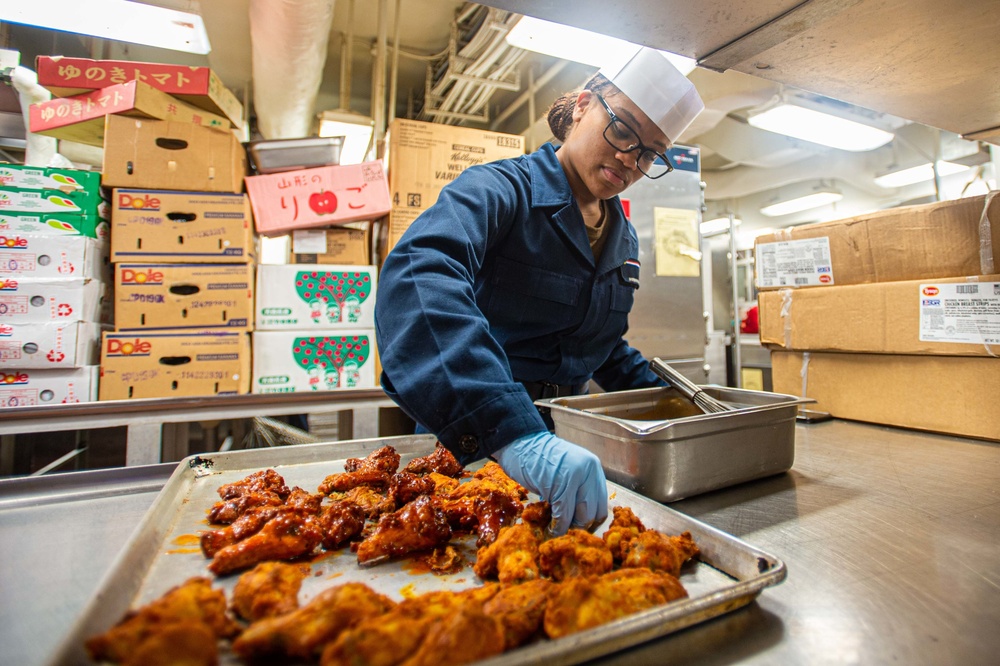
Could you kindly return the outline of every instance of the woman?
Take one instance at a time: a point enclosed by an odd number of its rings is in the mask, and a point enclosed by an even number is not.
[[[532,404],[537,398],[584,393],[591,378],[607,391],[663,385],[644,358],[623,339],[639,278],[637,233],[625,217],[618,195],[642,176],[659,177],[671,169],[663,153],[704,107],[692,85],[660,52],[643,48],[622,66],[600,71],[580,91],[562,96],[549,111],[549,124],[561,148],[547,144],[532,154],[467,169],[442,191],[436,203],[416,220],[387,257],[380,276],[376,306],[376,334],[383,367],[382,386],[401,409],[450,449],[465,464],[491,455],[516,480],[553,505],[552,533],[563,534],[571,527],[594,528],[607,518],[607,486],[599,458],[549,432],[551,425]]]

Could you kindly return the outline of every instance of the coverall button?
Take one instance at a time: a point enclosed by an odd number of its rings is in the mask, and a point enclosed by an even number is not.
[[[468,434],[462,436],[459,441],[459,447],[462,452],[470,454],[474,453],[478,450],[479,446],[477,437],[474,435]]]

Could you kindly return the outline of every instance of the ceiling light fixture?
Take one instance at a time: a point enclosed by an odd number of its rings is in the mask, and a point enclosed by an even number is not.
[[[729,217],[719,217],[711,220],[703,221],[700,225],[700,231],[703,236],[729,230]],[[742,220],[738,218],[733,218],[733,226],[738,226],[742,224]]]
[[[371,150],[374,124],[372,118],[351,111],[337,110],[322,112],[319,117],[320,121],[318,135],[322,137],[344,136],[344,143],[340,153],[340,165],[358,164],[367,160],[368,155]]]
[[[782,216],[815,208],[839,201],[844,197],[840,192],[832,191],[820,191],[792,199],[771,204],[760,209],[761,214],[770,217]]]
[[[934,179],[934,170],[932,163],[928,162],[923,164],[905,169],[893,171],[874,178],[875,185],[885,188],[896,188],[927,181]],[[937,166],[938,175],[942,177],[952,175],[966,170],[971,167],[950,162],[938,161]]]
[[[506,40],[511,46],[597,67],[613,66],[634,54],[639,45],[624,40],[574,27],[546,21],[524,15],[506,36]],[[696,60],[664,51],[663,53],[680,72],[686,75],[696,67]]]
[[[202,19],[196,14],[123,0],[91,0],[84,2],[77,0],[7,0],[0,4],[0,21],[8,22],[126,42],[204,55],[209,53],[211,48]]]
[[[894,138],[893,133],[844,118],[790,103],[781,103],[769,109],[749,116],[747,121],[750,125],[758,128],[826,146],[853,152],[869,151],[884,145]]]

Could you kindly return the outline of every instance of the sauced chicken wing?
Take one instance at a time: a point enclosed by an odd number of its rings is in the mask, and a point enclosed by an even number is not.
[[[448,495],[460,485],[459,480],[436,472],[431,472],[425,476],[435,483],[434,495],[444,496]]]
[[[280,562],[263,562],[240,576],[233,590],[231,607],[239,616],[251,622],[288,613],[298,608],[298,594],[304,579],[309,571],[308,567]]]
[[[211,589],[211,580],[205,577],[195,577],[171,589],[162,596],[137,610],[131,611],[116,625],[106,632],[88,639],[85,645],[94,661],[107,661],[122,662],[137,650],[142,643],[169,625],[182,624],[200,624],[208,627],[214,637],[229,637],[238,632],[239,628],[226,614],[226,600],[223,591]]]
[[[432,479],[404,471],[395,474],[390,478],[388,495],[395,501],[396,505],[400,507],[422,495],[432,495],[436,489],[436,485]]]
[[[400,456],[392,446],[386,445],[374,451],[365,458],[350,458],[345,461],[345,471],[350,472],[356,472],[374,470],[381,471],[389,475],[396,473],[400,462]]]
[[[383,490],[390,484],[390,474],[378,469],[365,469],[361,471],[338,473],[327,476],[319,486],[318,491],[324,495],[328,495],[334,492],[345,492],[360,486],[370,487],[374,489]]]
[[[327,550],[334,550],[340,547],[361,533],[365,526],[366,514],[362,506],[350,501],[335,501],[322,508],[319,518],[323,533],[322,547]]]
[[[519,584],[506,586],[483,606],[483,612],[498,619],[503,630],[505,649],[511,650],[525,643],[537,633],[541,627],[548,598],[559,585],[547,579],[540,578]]]
[[[319,514],[321,507],[324,497],[320,494],[312,494],[302,488],[295,486],[284,501],[285,506],[302,510],[308,513]]]
[[[281,475],[272,469],[266,469],[251,474],[239,481],[221,486],[217,491],[220,497],[224,500],[243,495],[264,492],[276,494],[283,500],[289,495],[290,491]]]
[[[653,530],[646,530],[624,545],[623,568],[647,568],[668,573],[679,578],[682,565],[700,552],[690,533],[685,531],[681,535],[673,536]]]
[[[613,564],[612,554],[602,539],[583,530],[570,528],[566,535],[544,542],[539,547],[539,564],[541,572],[559,581],[578,576],[598,575],[611,571]]]
[[[308,603],[290,613],[252,623],[233,643],[233,650],[243,658],[257,658],[275,656],[297,657],[303,659],[308,659],[319,653],[326,644],[336,639],[344,631],[368,619],[381,616],[395,606],[393,601],[361,583],[347,583],[323,591]]]
[[[527,498],[527,490],[513,479],[506,474],[500,465],[493,461],[489,461],[473,474],[473,479],[486,480],[491,481],[503,489],[506,493],[519,500],[523,500]]]
[[[222,575],[250,567],[262,561],[294,559],[309,554],[319,545],[323,538],[323,528],[318,518],[301,510],[285,507],[255,534],[216,552],[209,566],[210,570],[217,575]]]
[[[608,530],[603,535],[603,539],[611,551],[615,561],[620,563],[623,557],[624,549],[630,541],[647,530],[641,521],[629,507],[617,506],[612,508],[613,518]]]
[[[375,489],[367,486],[359,486],[344,493],[335,493],[330,495],[330,499],[337,501],[347,501],[358,505],[363,509],[367,518],[374,519],[379,516],[396,510],[395,502]]]
[[[281,496],[271,492],[261,491],[235,496],[216,503],[209,511],[208,517],[209,523],[220,524],[229,524],[233,522],[247,511],[256,507],[269,506],[281,506],[284,502]]]
[[[432,454],[411,460],[404,468],[404,472],[420,475],[436,473],[449,477],[458,477],[463,473],[464,468],[449,450],[438,441]]]
[[[270,520],[280,512],[281,506],[269,506],[251,508],[238,517],[229,525],[223,529],[203,532],[200,538],[200,543],[203,554],[208,558],[212,558],[220,550],[258,532]]]
[[[646,569],[625,569],[598,576],[588,576],[569,579],[560,585],[556,592],[548,600],[543,622],[545,633],[551,638],[558,638],[587,629],[678,599],[687,597],[687,593],[679,581],[671,575]]]
[[[483,580],[495,577],[504,585],[518,584],[540,578],[539,559],[539,538],[529,526],[522,522],[512,526],[502,528],[496,540],[491,544],[478,550],[474,571]]]
[[[429,496],[424,495],[409,503],[398,511],[381,517],[378,522],[375,531],[361,542],[357,550],[359,564],[371,563],[390,557],[399,556],[411,552],[430,549],[447,542],[451,536],[451,530],[446,518],[441,510]]]

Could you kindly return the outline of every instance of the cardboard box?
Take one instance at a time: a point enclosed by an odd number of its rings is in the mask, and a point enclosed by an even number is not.
[[[199,331],[187,333],[104,333],[101,347],[101,375],[99,391],[100,400],[109,400],[245,394],[250,390],[250,338],[246,332]]]
[[[36,67],[39,84],[47,88],[57,96],[68,96],[133,80],[139,80],[163,92],[167,93],[199,108],[225,115],[238,129],[243,126],[243,106],[231,91],[226,88],[216,74],[208,68],[156,63],[86,59],[57,56],[39,56],[36,60]]]
[[[111,253],[112,262],[246,263],[254,258],[254,242],[249,204],[244,195],[197,192],[115,189],[113,193]]]
[[[228,132],[230,124],[226,118],[185,103],[140,81],[130,81],[64,98],[57,98],[29,105],[30,131],[34,133],[96,146],[104,146],[105,116],[113,114],[189,123],[204,127],[209,127]]]
[[[104,150],[103,184],[108,187],[241,193],[243,188],[243,178],[246,173],[246,155],[241,143],[231,132],[224,132],[187,123],[156,120],[144,120],[109,114],[105,119],[106,124]]]
[[[256,330],[322,330],[334,328],[374,328],[374,306],[378,275],[374,266],[352,266],[296,264],[292,265],[259,265],[257,272]]]
[[[61,214],[53,213],[30,214],[26,213],[0,213],[0,233],[7,234],[22,232],[49,235],[80,235],[105,240],[110,236],[108,222],[94,215]]]
[[[249,176],[244,180],[251,203],[257,232],[267,236],[280,235],[296,229],[326,227],[361,220],[371,220],[385,215],[390,207],[388,188],[381,162],[367,162],[359,164],[338,166],[327,166],[265,175]]]
[[[371,225],[366,223],[363,229],[340,227],[325,229],[295,230],[292,234],[292,263],[304,264],[370,265],[372,260],[371,233]]]
[[[0,186],[24,189],[49,190],[78,190],[82,189],[94,192],[98,192],[101,185],[100,172],[77,169],[42,167],[12,164],[0,164]]]
[[[761,343],[772,349],[908,354],[936,354],[974,356],[1000,355],[1000,275],[926,281],[921,280],[860,285],[837,286],[833,288],[771,291],[758,293]]]
[[[523,136],[397,118],[389,127],[387,139],[387,156],[386,160],[392,203],[388,228],[388,251],[419,214],[435,203],[442,188],[471,166],[523,155],[525,148]]]
[[[5,214],[60,214],[87,215],[107,219],[109,211],[99,191],[83,189],[71,190],[40,190],[0,187],[0,213]]]
[[[31,323],[80,321],[103,322],[108,320],[108,311],[104,306],[106,284],[98,280],[87,278],[24,278],[0,275],[0,323]]]
[[[773,387],[776,392],[813,398],[819,402],[809,408],[828,412],[839,418],[1000,441],[1000,402],[994,398],[1000,394],[1000,359],[994,358],[776,351],[771,354]]]
[[[0,367],[18,369],[71,368],[96,365],[101,357],[99,349],[102,325],[91,322],[69,321],[21,324],[17,323],[0,323]]]
[[[252,393],[281,393],[376,387],[373,355],[374,329],[310,331],[253,332],[254,366]]]
[[[0,234],[0,275],[21,277],[48,278],[69,277],[107,279],[110,275],[107,243],[79,235],[61,235],[54,236],[26,233]]]
[[[10,370],[0,369],[0,408],[88,402],[97,400],[98,382],[98,365],[68,369],[22,369]]]
[[[114,317],[116,331],[216,329],[248,330],[253,328],[254,301],[253,297],[254,273],[252,264],[115,264]]]
[[[993,274],[1000,261],[1000,196],[993,194],[925,205],[896,208],[836,221],[790,227],[755,239],[755,263],[757,288],[761,291],[790,287],[810,287],[943,278]]]

